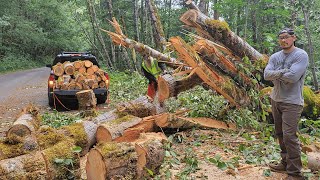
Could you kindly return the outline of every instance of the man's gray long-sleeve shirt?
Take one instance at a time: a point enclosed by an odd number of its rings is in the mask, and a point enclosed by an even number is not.
[[[278,102],[282,102],[300,105],[304,105],[303,95],[302,93],[303,89],[304,81],[308,64],[308,54],[303,50],[299,48],[295,47],[293,51],[287,54],[283,52],[283,50],[276,53],[271,56],[267,65],[264,71],[264,76],[265,80],[269,80],[273,82],[274,86],[273,91],[272,89],[271,97],[274,101]]]

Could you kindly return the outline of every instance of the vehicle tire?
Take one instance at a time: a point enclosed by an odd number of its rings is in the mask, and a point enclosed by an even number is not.
[[[49,106],[52,107],[54,106],[54,102],[53,95],[51,94],[52,95],[48,94],[48,98]]]
[[[101,104],[106,103],[107,97],[107,92],[106,94],[97,96],[97,104]]]

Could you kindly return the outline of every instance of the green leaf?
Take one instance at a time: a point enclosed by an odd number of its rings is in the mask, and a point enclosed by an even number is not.
[[[228,169],[227,168],[227,164],[224,162],[218,162],[218,163],[217,167],[222,170]]]
[[[151,170],[145,167],[145,168],[150,176],[154,176],[154,172]]]
[[[82,150],[83,149],[79,146],[75,146],[73,149],[73,152],[78,153],[80,153]]]
[[[60,164],[64,162],[64,159],[56,158],[54,160],[55,163]]]

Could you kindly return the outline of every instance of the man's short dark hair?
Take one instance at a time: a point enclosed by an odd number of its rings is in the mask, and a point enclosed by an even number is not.
[[[279,35],[284,33],[288,33],[290,35],[294,35],[294,30],[290,28],[285,28],[281,30],[278,34]]]

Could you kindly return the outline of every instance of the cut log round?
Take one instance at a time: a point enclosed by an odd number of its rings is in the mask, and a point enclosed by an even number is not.
[[[319,171],[320,169],[320,153],[318,152],[309,152],[307,153],[308,161],[308,168],[312,170],[313,171]]]
[[[84,61],[84,65],[86,68],[90,68],[93,64],[91,61],[87,60]]]
[[[40,151],[37,152],[28,154],[9,159],[1,160],[0,163],[0,179],[5,179],[3,180],[10,179],[48,179],[49,176],[46,170],[46,163]]]
[[[138,179],[147,178],[151,178],[149,173],[148,173],[147,169],[152,171],[153,173],[157,173],[159,168],[163,162],[164,158],[164,154],[163,142],[167,139],[165,135],[162,133],[142,133],[140,137],[135,143],[135,149],[137,153],[138,157],[137,166],[137,173]]]
[[[128,115],[111,121],[109,121],[98,126],[97,130],[96,137],[98,143],[114,141],[113,140],[123,135],[124,131],[128,128],[138,124],[143,119],[130,115]]]
[[[78,69],[82,67],[84,67],[84,62],[82,61],[76,61],[74,62],[74,66],[77,70]]]
[[[54,75],[58,76],[62,76],[64,73],[64,69],[62,64],[61,63],[57,63],[57,64],[52,67],[52,68]]]
[[[76,67],[74,67],[72,62],[65,62],[64,64],[64,68],[65,74],[69,75],[73,75],[76,69],[74,68]]]
[[[169,98],[169,97],[173,97],[175,94],[175,80],[173,76],[169,74],[164,74],[166,75],[160,76],[158,78],[158,90],[159,96],[158,98],[159,102],[165,102],[163,101]]]
[[[107,142],[109,143],[104,143],[97,146],[89,152],[87,161],[86,166],[86,172],[88,180],[95,180],[116,179],[136,179],[137,173],[136,166],[138,157],[133,144],[131,143],[119,143]]]

